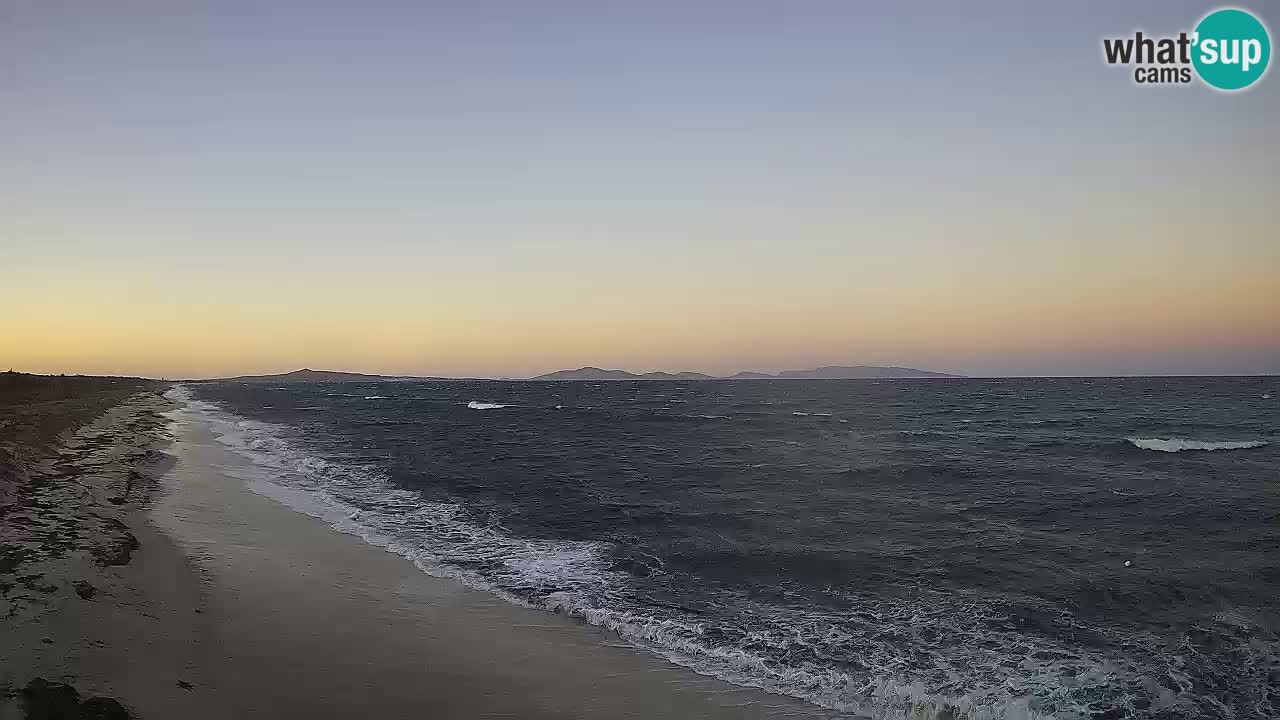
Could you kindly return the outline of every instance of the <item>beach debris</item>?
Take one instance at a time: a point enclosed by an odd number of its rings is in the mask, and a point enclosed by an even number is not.
[[[81,599],[88,600],[92,598],[96,592],[96,588],[91,584],[84,580],[74,580],[73,586],[76,593]]]
[[[132,720],[135,716],[115,699],[96,696],[81,701],[78,690],[64,683],[54,682],[38,677],[28,682],[21,692],[24,713],[26,720]]]
[[[124,565],[129,563],[133,552],[139,548],[139,542],[124,523],[114,518],[99,518],[102,531],[102,543],[90,549],[101,565]]]
[[[28,590],[47,594],[57,592],[58,586],[46,580],[43,574],[39,573],[23,575],[16,576],[17,582]]]

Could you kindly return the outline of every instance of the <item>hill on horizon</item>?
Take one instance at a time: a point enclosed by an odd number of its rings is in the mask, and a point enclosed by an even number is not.
[[[811,370],[783,371],[777,374],[778,379],[849,379],[882,378],[886,379],[899,378],[958,378],[963,376],[959,375],[894,366],[825,366]]]
[[[546,381],[583,380],[727,380],[818,379],[882,379],[905,378],[956,378],[964,376],[910,368],[887,366],[826,366],[810,370],[791,370],[773,374],[750,371],[744,371],[728,377],[721,377],[693,372],[670,373],[659,371],[638,374],[616,369],[603,369],[589,366],[573,370],[562,370],[537,376],[530,379]]]
[[[250,375],[221,378],[215,378],[194,382],[244,382],[248,383],[261,382],[345,382],[362,381],[367,382],[396,381],[412,379],[443,379],[441,378],[417,378],[402,376],[387,376],[383,375],[336,371],[313,370],[308,367],[294,371],[276,374]]]
[[[730,380],[825,379],[955,378],[964,376],[900,367],[868,366],[827,366],[810,370],[790,370],[774,374],[750,371],[745,371],[725,377],[690,371],[671,372],[661,371],[634,373],[624,370],[587,366],[581,368],[556,371],[529,378],[492,378],[499,380],[532,380],[537,381],[672,380],[695,381]],[[195,382],[290,383],[301,382],[382,382],[423,380],[428,381],[456,381],[486,379],[482,378],[453,378],[429,376],[395,376],[339,371],[316,370],[304,368],[284,373],[240,376],[188,381]]]

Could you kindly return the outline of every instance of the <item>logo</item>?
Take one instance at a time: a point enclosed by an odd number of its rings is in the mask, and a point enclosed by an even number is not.
[[[1221,91],[1236,91],[1251,87],[1263,77],[1269,65],[1271,50],[1271,39],[1267,27],[1250,12],[1235,8],[1222,8],[1214,11],[1202,18],[1191,32],[1182,31],[1175,36],[1151,37],[1138,30],[1132,37],[1103,38],[1104,58],[1109,65],[1134,66],[1133,79],[1136,84],[1151,85],[1191,84],[1195,76],[1211,87]]]

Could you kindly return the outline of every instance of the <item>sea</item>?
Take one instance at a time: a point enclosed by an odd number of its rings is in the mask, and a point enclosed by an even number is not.
[[[261,467],[277,491],[272,496],[413,562],[424,571],[609,630],[620,640],[698,672],[856,715],[883,718],[1064,718],[1280,718],[1280,378],[1175,378],[533,382],[191,383],[183,391],[225,444]]]

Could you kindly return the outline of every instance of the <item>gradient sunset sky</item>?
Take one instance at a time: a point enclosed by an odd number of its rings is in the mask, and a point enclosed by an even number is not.
[[[22,370],[194,377],[318,368],[414,374],[517,376],[582,365],[720,373],[840,364],[894,364],[970,374],[1280,373],[1280,78],[1274,69],[1249,92],[1222,95],[1203,86],[1141,87],[1102,59],[1102,37],[1185,31],[1216,4],[1200,3],[585,2],[0,2],[0,365]],[[1278,34],[1277,4],[1249,6]]]

